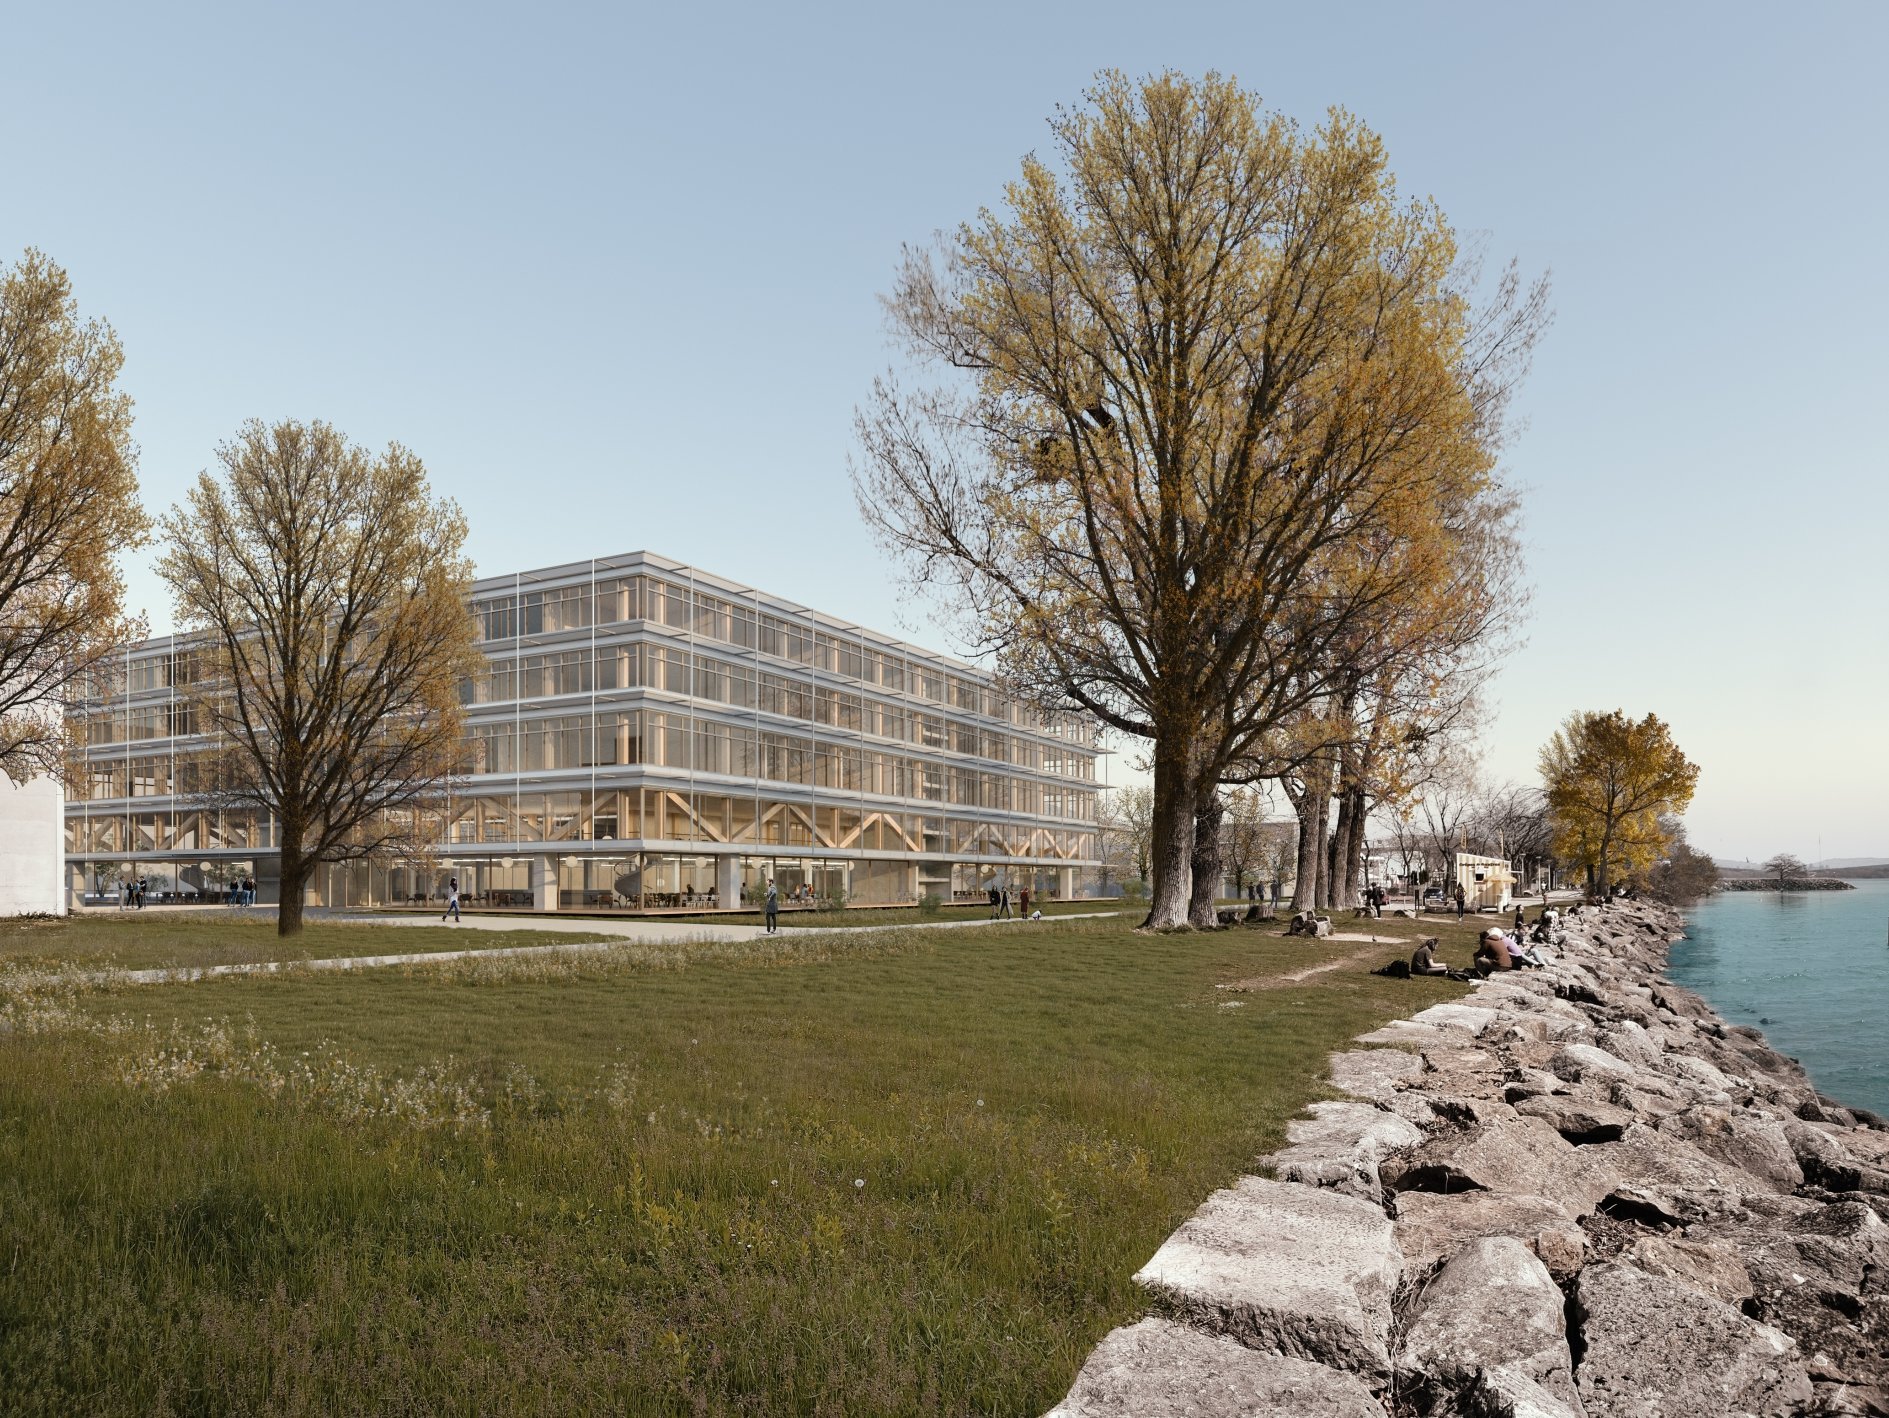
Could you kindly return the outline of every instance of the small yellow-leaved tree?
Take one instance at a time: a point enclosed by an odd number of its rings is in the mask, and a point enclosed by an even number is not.
[[[1681,815],[1691,801],[1700,770],[1679,750],[1667,725],[1651,713],[1637,723],[1617,710],[1609,712],[1580,712],[1571,716],[1542,750],[1540,763],[1547,805],[1556,825],[1555,850],[1563,861],[1587,868],[1597,893],[1606,895],[1615,872],[1644,870],[1660,857],[1668,839],[1658,820],[1663,814]]]

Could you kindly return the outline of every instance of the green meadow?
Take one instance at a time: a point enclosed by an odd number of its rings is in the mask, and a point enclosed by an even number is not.
[[[1097,1338],[1147,1308],[1129,1276],[1205,1196],[1283,1140],[1285,1122],[1321,1092],[1326,1054],[1358,1033],[1462,990],[1446,982],[1381,980],[1367,970],[1411,948],[1289,941],[1261,929],[1144,936],[1123,918],[964,930],[789,934],[736,946],[630,947],[589,956],[238,977],[139,988],[60,967],[255,949],[250,923],[97,920],[0,926],[0,1409],[16,1413],[486,1413],[1029,1414],[1053,1405]],[[336,927],[365,950],[421,950],[417,928]],[[1468,957],[1467,932],[1449,926],[1444,955]],[[1342,964],[1293,984],[1278,977],[1328,960]],[[337,953],[310,928],[305,954]],[[1414,937],[1410,922],[1368,927]]]

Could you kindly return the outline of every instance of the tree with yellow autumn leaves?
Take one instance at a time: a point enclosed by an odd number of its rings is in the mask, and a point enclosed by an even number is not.
[[[461,763],[463,716],[458,688],[479,662],[468,603],[473,568],[463,552],[467,524],[455,503],[432,498],[421,460],[399,445],[371,454],[323,422],[251,422],[217,450],[223,477],[206,473],[163,522],[167,548],[158,569],[172,590],[180,624],[203,640],[194,692],[203,726],[214,730],[222,747],[205,761],[206,792],[273,817],[280,846],[279,935],[301,931],[305,887],[321,864],[404,847],[431,837],[428,809]]]
[[[1700,771],[1675,744],[1668,726],[1652,713],[1636,722],[1619,711],[1580,712],[1571,716],[1544,747],[1539,758],[1546,800],[1555,825],[1555,850],[1564,862],[1587,869],[1592,890],[1605,897],[1616,877],[1646,871],[1660,858],[1672,837],[1661,816],[1678,817],[1691,802]]]
[[[926,383],[882,379],[860,417],[856,492],[865,519],[962,613],[965,639],[994,657],[1015,683],[1150,742],[1154,795],[1150,927],[1185,925],[1193,887],[1196,816],[1228,774],[1308,714],[1324,713],[1360,675],[1367,683],[1410,607],[1446,594],[1470,555],[1459,532],[1507,498],[1494,471],[1508,396],[1545,321],[1544,291],[1507,276],[1487,303],[1475,302],[1455,236],[1433,203],[1400,199],[1379,137],[1341,110],[1307,133],[1227,78],[1102,74],[1080,107],[1051,119],[1057,162],[1028,158],[998,212],[984,211],[928,253],[908,253],[886,305]]]
[[[30,249],[15,265],[0,271],[0,770],[15,781],[64,771],[68,691],[139,630],[124,611],[124,585],[116,557],[144,540],[148,523],[139,502],[129,397],[116,387],[124,356],[114,332],[102,321],[81,319],[67,273],[46,256]]]

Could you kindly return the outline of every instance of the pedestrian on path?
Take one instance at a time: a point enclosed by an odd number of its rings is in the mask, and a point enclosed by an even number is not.
[[[1030,913],[1031,888],[1026,884],[1020,888],[1018,897],[1020,909],[1018,914],[1027,919]]]
[[[457,924],[461,919],[461,912],[459,894],[459,886],[456,876],[449,878],[447,902],[446,909],[441,916],[443,922],[450,917]]]
[[[778,914],[779,904],[776,883],[772,880],[768,880],[765,898],[765,934],[775,934],[778,929]]]
[[[1463,919],[1466,913],[1466,892],[1464,886],[1459,882],[1455,889],[1455,898],[1456,912],[1459,920]]]

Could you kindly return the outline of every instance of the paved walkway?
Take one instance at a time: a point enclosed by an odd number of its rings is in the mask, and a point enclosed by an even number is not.
[[[555,934],[604,935],[611,939],[528,946],[494,947],[286,961],[270,961],[194,967],[172,967],[104,972],[98,977],[128,983],[179,983],[223,976],[278,973],[287,970],[348,970],[477,959],[502,959],[606,951],[616,948],[619,941],[656,945],[745,942],[765,937],[764,926],[739,923],[712,925],[626,920],[559,918],[548,914],[536,917],[467,915],[447,928],[505,932],[532,930]],[[835,927],[805,927],[781,931],[780,935],[859,934],[908,929],[951,929],[990,925],[1020,927],[1062,920],[1107,918],[1121,913],[1112,910],[1045,917],[1043,921],[980,919]],[[442,923],[429,916],[334,915],[325,919],[338,924],[413,926],[437,926]]]

